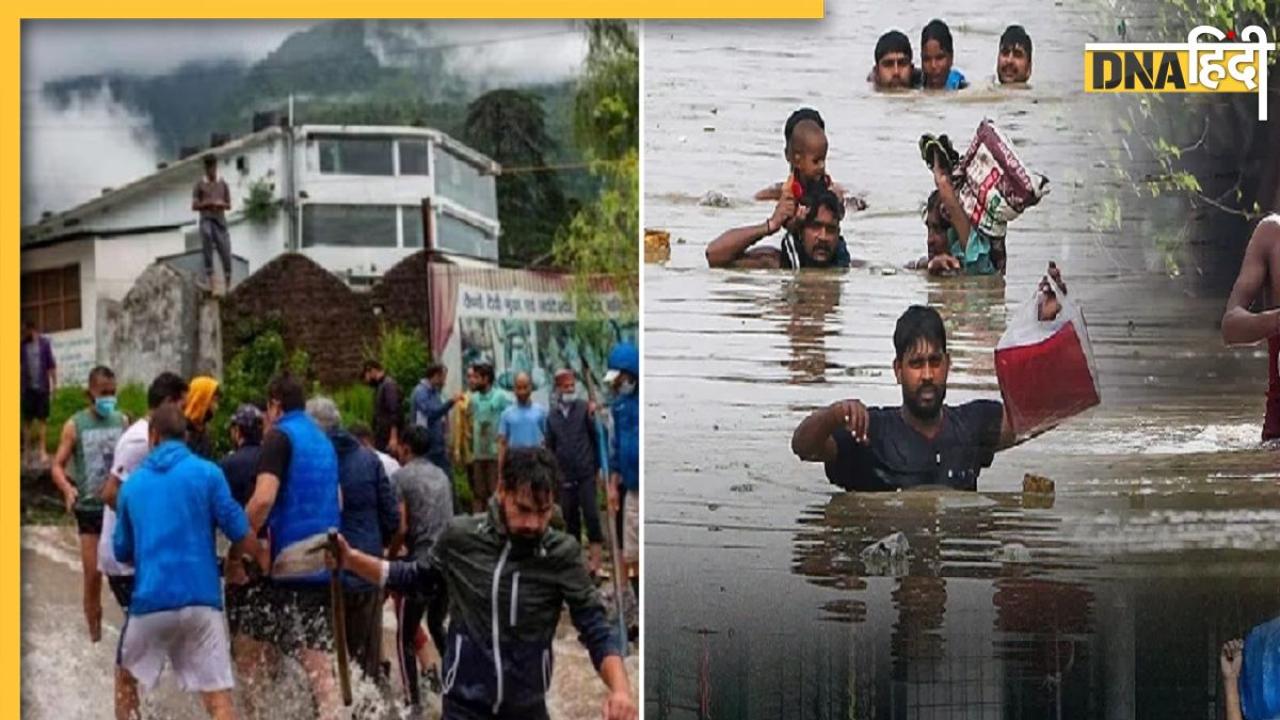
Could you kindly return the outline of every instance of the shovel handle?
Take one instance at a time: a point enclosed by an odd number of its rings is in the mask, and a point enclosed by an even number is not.
[[[330,586],[333,630],[334,634],[338,678],[344,706],[350,707],[353,703],[347,647],[345,621],[345,609],[342,579],[341,557],[338,551],[337,533],[336,529],[329,529],[327,539],[329,551],[336,560],[334,568],[330,570]]]

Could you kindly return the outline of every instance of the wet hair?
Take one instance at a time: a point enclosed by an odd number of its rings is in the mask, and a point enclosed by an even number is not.
[[[368,360],[364,362],[362,373],[367,373],[373,370],[380,371],[384,370],[381,363],[376,360]]]
[[[306,412],[321,428],[327,432],[339,427],[341,423],[341,414],[335,402],[327,397],[316,397],[309,400],[306,404]]]
[[[944,21],[934,18],[922,29],[921,40],[922,53],[925,44],[930,40],[937,40],[943,51],[950,55],[954,55],[953,40],[950,29]]]
[[[908,60],[912,60],[913,56],[909,38],[899,30],[890,30],[882,35],[877,42],[874,52],[875,61],[877,65],[885,55],[892,53],[904,53]]]
[[[784,126],[784,138],[787,148],[789,149],[796,126],[800,123],[806,121],[810,121],[817,124],[819,128],[825,130],[825,123],[819,112],[815,109],[808,107],[803,107],[793,112],[788,118]]]
[[[1025,50],[1028,60],[1032,58],[1032,41],[1029,35],[1023,26],[1015,24],[1007,27],[1001,36],[999,42],[999,48],[1001,52],[1009,48],[1021,45]]]
[[[202,157],[203,166],[208,167],[214,166],[218,163],[217,155],[210,153],[206,154]]]
[[[816,122],[811,120],[802,120],[797,124],[787,142],[785,150],[789,157],[798,144],[809,147],[820,137],[825,137],[825,129]]]
[[[147,399],[149,410],[154,410],[167,401],[173,401],[178,399],[188,391],[188,384],[184,379],[172,372],[163,372],[154,379],[148,388]]]
[[[425,377],[430,379],[445,371],[446,367],[442,364],[438,363],[433,363],[428,365],[425,371]]]
[[[520,488],[527,486],[535,498],[546,498],[560,487],[560,470],[555,456],[546,448],[538,448],[509,449],[505,459],[501,483],[503,489],[510,493],[518,492]]]
[[[99,365],[92,368],[88,376],[88,382],[91,386],[97,379],[109,380],[115,380],[115,374],[110,368],[103,365]]]
[[[909,307],[897,321],[893,338],[896,360],[901,360],[905,354],[922,341],[939,348],[942,352],[946,353],[946,331],[941,317],[937,310],[926,306],[914,305]]]
[[[844,205],[841,199],[829,188],[820,182],[813,182],[806,187],[804,194],[798,202],[808,208],[808,212],[804,219],[805,224],[815,222],[819,208],[825,207],[832,212],[838,222],[843,219],[844,211]]]
[[[414,457],[424,457],[431,451],[431,438],[428,430],[424,427],[417,425],[413,425],[406,429],[400,437],[402,444],[406,446]]]
[[[267,395],[270,400],[279,401],[286,412],[300,410],[304,410],[307,398],[302,383],[287,371],[279,374],[272,379],[267,388]]]
[[[926,201],[922,216],[926,223],[928,222],[928,214],[933,211],[937,210],[942,227],[947,228],[952,227],[952,223],[942,212],[943,205],[939,191],[936,189],[931,192]]]
[[[358,422],[354,422],[348,428],[348,432],[354,437],[362,441],[373,439],[373,434],[368,425]]]
[[[495,375],[493,366],[489,363],[481,362],[473,365],[472,369],[477,375],[486,380],[491,385],[494,381]]]
[[[188,427],[188,422],[181,409],[175,405],[158,407],[151,415],[149,423],[150,431],[155,432],[161,441],[172,440],[184,440]]]

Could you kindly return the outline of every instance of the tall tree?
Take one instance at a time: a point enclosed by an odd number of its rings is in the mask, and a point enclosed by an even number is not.
[[[638,128],[639,118],[638,45],[634,23],[602,20],[586,23],[590,50],[575,99],[575,141],[593,163],[593,172],[603,181],[599,199],[580,208],[556,238],[555,257],[558,264],[574,271],[580,331],[588,337],[608,332],[604,316],[592,302],[593,279],[605,276],[623,297],[628,315],[635,317],[639,271],[639,245]]]
[[[518,90],[500,89],[483,94],[468,106],[464,135],[467,143],[501,163],[505,170],[497,179],[498,210],[503,229],[499,246],[500,258],[504,263],[521,265],[542,264],[550,257],[552,245],[557,229],[567,220],[567,206],[557,175],[548,166],[547,157],[556,146],[547,132],[545,113],[539,97]]]

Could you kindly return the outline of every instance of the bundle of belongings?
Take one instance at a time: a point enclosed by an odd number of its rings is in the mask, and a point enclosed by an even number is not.
[[[962,156],[955,150],[947,136],[923,135],[919,144],[921,156],[931,170],[936,156],[949,171],[960,203],[973,228],[989,240],[993,257],[999,256],[998,266],[1003,267],[1004,249],[1008,223],[1017,218],[1028,208],[1037,204],[1048,192],[1048,177],[1029,171],[1013,150],[1013,145],[990,119],[984,119],[980,124],[966,152]]]

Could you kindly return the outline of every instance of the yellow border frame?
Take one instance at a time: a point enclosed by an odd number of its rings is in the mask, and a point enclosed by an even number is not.
[[[524,0],[491,0],[482,4],[408,2],[404,0],[383,0],[358,6],[361,14],[352,16],[353,4],[328,1],[303,6],[301,2],[272,6],[257,1],[235,0],[220,4],[218,15],[175,14],[176,6],[151,0],[130,0],[110,7],[111,15],[103,16],[104,5],[81,2],[62,3],[55,6],[21,2],[11,6],[2,93],[13,102],[4,104],[1,155],[7,160],[0,183],[0,219],[11,232],[0,248],[0,264],[8,280],[0,283],[4,306],[0,328],[0,337],[18,338],[20,321],[20,293],[21,25],[27,19],[293,19],[362,17],[464,19],[469,18],[506,19],[619,18],[660,19],[822,19],[824,11],[823,0],[794,0],[785,3],[756,0],[555,0],[533,3]],[[6,581],[0,594],[0,645],[8,649],[0,676],[4,695],[3,717],[21,716],[21,565],[20,482],[16,473],[0,485],[0,527],[5,528],[10,541],[0,543],[1,563]],[[16,351],[1,354],[6,382],[0,382],[0,444],[9,469],[20,464],[20,393],[15,380],[20,372]]]

